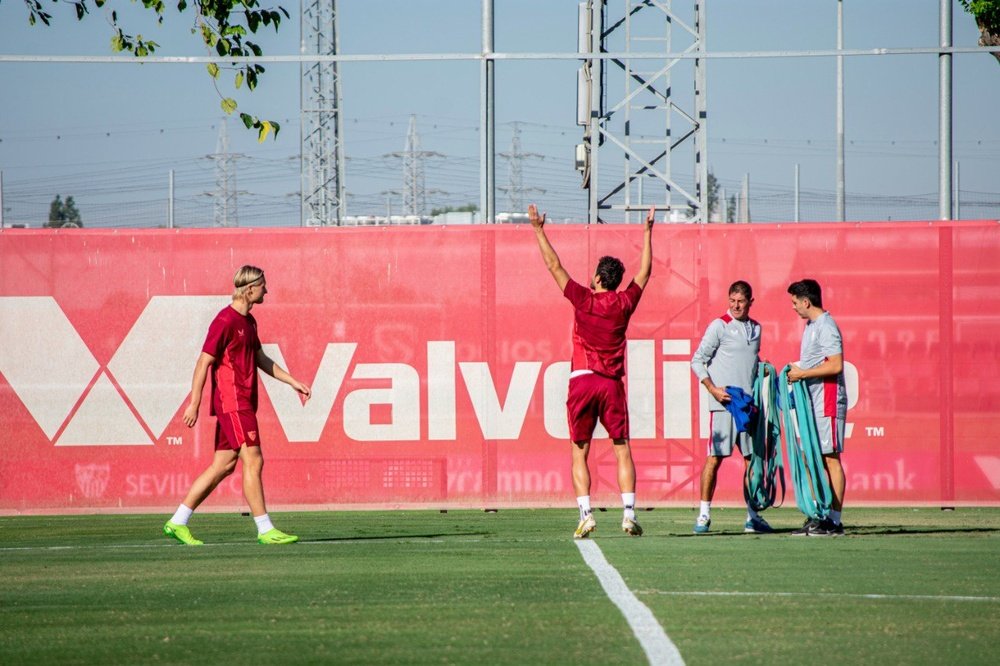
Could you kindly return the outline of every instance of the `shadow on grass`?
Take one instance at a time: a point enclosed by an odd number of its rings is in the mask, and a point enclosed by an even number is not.
[[[971,526],[967,527],[958,526],[938,527],[931,526],[927,527],[915,526],[887,525],[845,525],[846,534],[862,536],[871,535],[887,536],[904,535],[937,534],[951,534],[960,535],[977,533],[982,534],[991,534],[1000,533],[1000,528]]]
[[[343,542],[376,540],[396,540],[419,539],[434,539],[450,537],[475,537],[490,536],[495,534],[494,532],[480,531],[474,532],[455,532],[423,534],[367,535],[344,536],[302,539],[302,543],[314,542],[318,543],[329,542]]]
[[[967,527],[956,526],[940,527],[903,526],[899,525],[845,525],[845,536],[892,536],[952,534],[957,535],[980,534],[1000,534],[1000,528],[971,526]],[[793,536],[791,533],[801,528],[796,527],[782,528],[774,528],[773,534],[745,533],[737,530],[708,532],[703,534],[684,533],[668,535],[673,537],[692,538],[731,537],[759,537],[766,538],[776,536]],[[825,537],[829,538],[843,538],[841,537]]]

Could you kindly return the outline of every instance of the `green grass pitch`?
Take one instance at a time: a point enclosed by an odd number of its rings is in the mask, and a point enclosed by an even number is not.
[[[0,517],[0,664],[227,664],[270,663],[441,664],[638,664],[647,661],[643,649],[572,541],[577,512],[569,510],[274,512],[276,526],[303,538],[292,546],[257,546],[251,519],[236,514],[198,513],[190,525],[206,547],[184,547],[161,536],[165,515],[24,516]],[[1000,508],[847,509],[848,536],[837,538],[790,537],[787,532],[801,524],[801,514],[789,507],[765,514],[782,533],[764,536],[742,534],[743,512],[714,508],[711,534],[692,536],[693,510],[659,509],[638,513],[647,535],[633,539],[620,532],[620,508],[600,512],[593,540],[678,648],[686,663],[1000,664]]]

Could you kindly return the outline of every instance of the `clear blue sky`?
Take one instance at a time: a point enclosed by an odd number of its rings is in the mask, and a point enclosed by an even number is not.
[[[216,151],[222,115],[217,95],[203,65],[0,63],[0,168],[3,172],[7,222],[43,222],[54,194],[73,195],[88,226],[151,226],[164,220],[168,170],[175,169],[178,224],[211,224],[214,163],[205,157]],[[711,60],[708,71],[709,165],[730,194],[748,173],[754,198],[750,207],[756,220],[789,219],[794,164],[800,164],[805,219],[832,219],[835,167],[835,61],[831,58]],[[416,115],[423,149],[444,154],[425,163],[429,207],[478,202],[478,62],[350,63],[342,66],[349,213],[385,213],[387,203],[400,213],[400,197],[384,192],[401,189],[401,163],[385,154],[403,149],[409,116]],[[855,219],[937,217],[937,55],[846,58],[846,106],[848,218]],[[497,64],[497,150],[510,151],[513,122],[520,122],[522,150],[545,156],[524,160],[524,185],[546,189],[531,195],[556,218],[584,219],[587,199],[572,165],[573,145],[582,140],[575,118],[577,61],[502,61]],[[243,110],[282,121],[280,139],[261,144],[234,119],[229,124],[230,150],[239,154],[240,224],[298,224],[299,65],[271,64],[256,93],[235,95]],[[340,0],[339,26],[343,53],[478,52],[481,32],[479,0]],[[1000,216],[1000,129],[994,119],[1000,104],[1000,63],[986,54],[954,56],[954,157],[960,161],[963,197],[984,205],[963,204],[963,216]],[[709,51],[828,49],[836,47],[835,0],[708,0]],[[20,0],[0,1],[0,54],[108,55],[111,31],[100,9],[78,24],[69,6],[45,3],[55,15],[53,27],[29,26]],[[938,0],[845,0],[845,48],[935,46],[938,39]],[[496,51],[576,51],[576,0],[496,0]],[[112,1],[130,29],[162,44],[157,55],[206,55],[199,39],[189,33],[193,15],[169,9],[160,27],[132,4]],[[258,38],[267,56],[299,54],[298,3],[286,5],[292,16],[276,35],[269,29]],[[955,2],[954,45],[975,47],[978,34],[974,22]],[[673,82],[679,101],[690,97],[689,63],[682,64]],[[498,157],[498,186],[507,185],[507,161]],[[675,159],[674,170],[682,180],[692,167]],[[674,1],[679,14],[690,17],[692,3]],[[609,12],[616,16],[625,4],[615,0]],[[505,210],[505,194],[497,193],[498,210]]]

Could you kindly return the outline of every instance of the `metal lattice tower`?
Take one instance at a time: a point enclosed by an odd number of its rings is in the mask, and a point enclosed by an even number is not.
[[[508,187],[497,187],[501,191],[506,192],[508,196],[509,212],[514,213],[521,213],[526,211],[524,200],[524,193],[529,192],[545,193],[545,189],[534,187],[524,187],[522,163],[524,159],[529,158],[545,159],[540,153],[523,152],[521,148],[521,124],[515,120],[512,124],[512,133],[511,148],[509,152],[500,153],[499,156],[507,160],[509,165],[508,171],[509,181]]]
[[[411,115],[409,123],[405,147],[404,151],[391,153],[386,156],[402,158],[403,176],[403,207],[405,215],[424,216],[426,209],[426,196],[428,192],[425,186],[423,160],[430,157],[444,157],[442,153],[420,150],[420,139],[416,126],[416,115]]]
[[[582,109],[578,120],[585,125],[583,165],[584,187],[590,188],[589,222],[601,222],[603,211],[622,211],[627,222],[653,204],[660,210],[684,210],[693,221],[708,222],[707,113],[705,93],[705,59],[694,59],[694,93],[686,111],[674,91],[673,78],[683,58],[629,59],[627,54],[656,52],[689,54],[704,51],[706,30],[704,0],[694,1],[693,26],[685,22],[674,10],[675,0],[624,0],[624,13],[610,25],[607,18],[609,0],[589,0],[581,6],[581,53],[625,52],[623,59],[587,60],[581,72],[581,101],[588,108]],[[611,106],[608,102],[608,70],[621,71],[624,81],[624,96]],[[693,187],[680,185],[672,164],[683,157],[693,158]],[[620,181],[610,177],[611,169],[601,167],[602,155],[613,165],[620,159],[625,173]],[[675,28],[679,29],[679,39],[675,39]]]
[[[229,152],[227,120],[223,119],[220,128],[215,155],[208,156],[215,161],[215,190],[212,194],[214,201],[214,226],[219,227],[238,227],[237,191],[236,186],[236,160],[239,156]]]
[[[302,224],[306,226],[339,225],[346,214],[345,181],[345,161],[341,119],[342,99],[338,64],[334,61],[304,62],[300,65],[301,87],[301,206]],[[301,0],[301,54],[306,55],[338,55],[337,0]]]

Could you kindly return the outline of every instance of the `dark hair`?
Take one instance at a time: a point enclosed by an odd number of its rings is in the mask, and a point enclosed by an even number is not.
[[[600,258],[595,274],[600,277],[602,287],[610,291],[614,291],[621,283],[624,272],[624,267],[622,262],[617,258],[610,256],[604,256]]]
[[[741,293],[748,301],[753,299],[752,287],[747,281],[740,280],[731,284],[729,288],[728,295],[731,295],[735,293]]]
[[[799,298],[807,298],[814,307],[822,308],[822,292],[819,283],[813,279],[806,278],[789,285],[787,292],[792,295]]]

